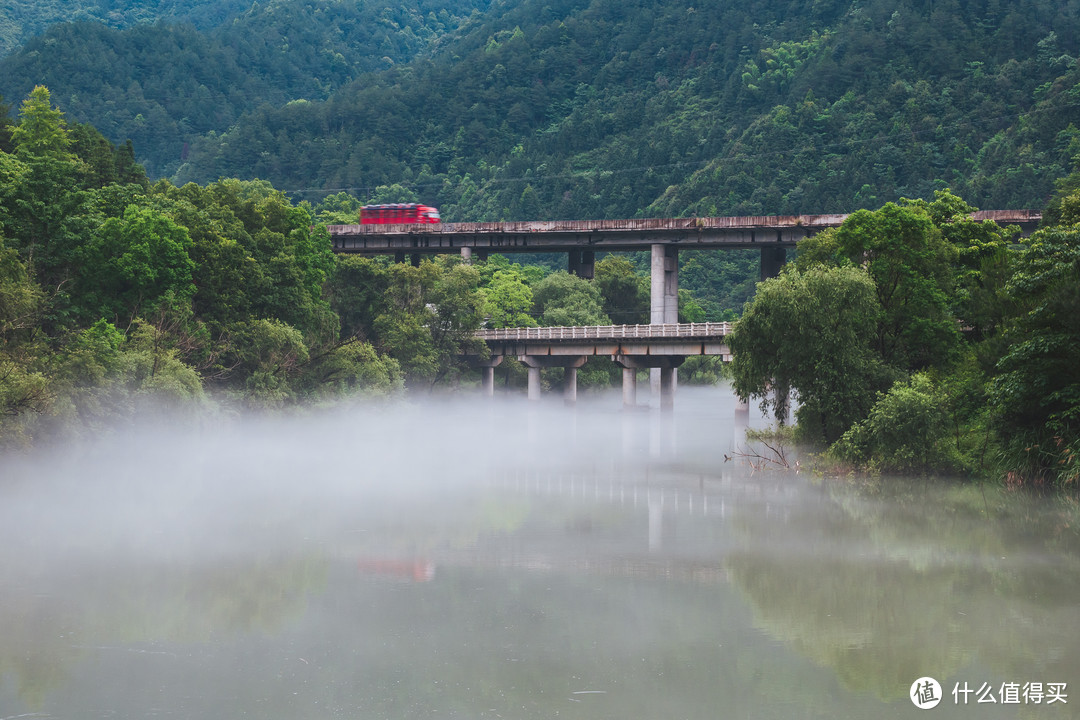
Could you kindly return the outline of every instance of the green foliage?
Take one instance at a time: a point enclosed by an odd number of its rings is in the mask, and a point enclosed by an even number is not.
[[[31,279],[24,264],[20,262],[16,251],[5,247],[0,241],[0,351],[19,334],[25,334],[39,323],[41,310],[44,300],[44,294],[40,287]]]
[[[483,298],[483,312],[487,320],[487,325],[492,328],[525,327],[536,326],[536,322],[529,313],[533,306],[533,291],[525,282],[521,273],[514,269],[496,270],[489,284],[480,291]]]
[[[878,330],[877,349],[886,363],[902,370],[915,370],[944,364],[960,341],[955,318],[950,314],[948,299],[953,279],[949,269],[956,250],[944,242],[939,231],[928,214],[917,207],[903,207],[888,203],[878,211],[860,210],[850,216],[833,236],[840,254],[852,263],[864,263],[875,284],[882,315]]]
[[[602,309],[604,314],[608,316],[613,324],[644,324],[649,322],[650,297],[649,293],[648,278],[638,274],[629,260],[625,257],[609,254],[595,264],[594,275],[594,282],[602,297]]]
[[[548,275],[533,287],[533,297],[535,312],[544,326],[610,325],[611,321],[603,311],[603,299],[599,290],[593,283],[564,271],[560,271]]]
[[[991,397],[997,425],[1002,436],[1008,440],[1009,452],[1022,475],[1037,481],[1052,480],[1061,483],[1076,483],[1080,476],[1076,458],[1080,445],[1080,317],[1076,311],[1080,306],[1080,224],[1044,228],[1035,233],[1019,255],[1007,288],[1019,307],[1012,326],[1008,331],[1010,344],[998,364]]]
[[[128,324],[137,316],[148,316],[159,310],[162,302],[175,306],[188,306],[196,290],[193,281],[194,263],[188,254],[192,243],[186,230],[167,217],[149,208],[140,208],[132,205],[125,210],[122,218],[108,218],[102,223],[87,250],[80,281],[83,286],[82,294],[88,300],[83,312],[89,317],[108,317],[120,324]]]
[[[949,445],[947,415],[941,396],[927,375],[918,372],[907,381],[898,381],[874,403],[865,420],[854,423],[832,447],[830,452],[843,459],[889,472],[924,472],[930,470],[940,471],[955,466],[955,459]]]
[[[46,87],[37,85],[23,103],[19,114],[20,120],[13,130],[12,135],[17,154],[22,157],[39,157],[50,156],[62,158],[70,157],[68,150],[71,141],[62,113],[51,105],[51,95]]]
[[[483,298],[479,290],[480,274],[476,269],[456,261],[439,258],[439,263],[423,260],[418,267],[402,264],[392,264],[386,268],[387,284],[385,303],[374,320],[374,331],[380,339],[380,349],[398,362],[409,384],[431,386],[448,376],[454,377],[464,366],[464,352],[484,355],[487,347],[474,336],[482,318]]]
[[[732,364],[734,387],[740,398],[761,397],[763,409],[772,408],[781,421],[787,416],[787,394],[794,389],[800,404],[797,413],[798,426],[807,440],[828,443],[836,441],[852,424],[866,416],[875,393],[887,386],[891,375],[873,346],[882,311],[873,281],[865,270],[853,267],[831,268],[817,266],[802,272],[790,267],[778,277],[764,281],[728,340],[734,356]]]
[[[405,383],[399,364],[393,358],[379,355],[372,345],[364,342],[349,341],[312,360],[306,368],[300,382],[314,397],[337,398],[362,394],[370,396],[386,396],[401,390]]]

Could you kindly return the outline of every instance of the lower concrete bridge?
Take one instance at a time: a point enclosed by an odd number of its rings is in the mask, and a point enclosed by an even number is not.
[[[688,356],[699,355],[721,356],[726,362],[732,356],[725,337],[732,331],[733,323],[667,323],[633,325],[486,329],[476,334],[487,343],[490,358],[472,357],[471,364],[482,369],[482,389],[490,397],[494,392],[494,369],[506,357],[514,357],[528,368],[528,398],[537,401],[541,393],[541,369],[557,367],[565,369],[564,391],[567,401],[574,402],[577,395],[577,370],[591,357],[609,357],[623,369],[622,393],[624,406],[636,406],[637,369],[657,370],[653,388],[662,410],[672,410],[677,379],[676,370]]]

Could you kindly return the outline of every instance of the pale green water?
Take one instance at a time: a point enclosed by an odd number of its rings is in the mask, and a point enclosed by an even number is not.
[[[681,392],[673,423],[662,422],[654,412],[621,413],[617,398],[585,399],[575,411],[553,401],[532,412],[521,402],[391,407],[290,420],[221,422],[210,430],[141,427],[88,449],[44,452],[0,466],[0,720],[18,717],[91,718],[529,718],[634,719],[959,717],[1080,718],[1080,513],[1070,504],[937,481],[893,480],[856,485],[783,470],[757,471],[723,455],[746,449],[729,392]],[[1000,703],[1003,683],[1065,683],[1066,704]],[[937,678],[946,697],[933,711],[918,710],[908,698],[911,683],[923,675]],[[955,704],[951,689],[966,682],[974,691],[986,682],[998,703]]]

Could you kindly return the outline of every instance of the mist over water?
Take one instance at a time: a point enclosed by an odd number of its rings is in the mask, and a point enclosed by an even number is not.
[[[0,717],[533,718],[900,717],[919,712],[907,697],[912,681],[927,674],[940,680],[947,696],[937,713],[986,717],[1073,717],[1080,703],[955,705],[954,683],[1066,682],[1080,693],[1080,570],[1074,506],[930,479],[829,480],[793,470],[755,468],[740,458],[746,425],[765,425],[757,410],[738,416],[730,389],[680,388],[673,417],[651,410],[623,411],[617,394],[583,395],[573,408],[553,396],[536,405],[519,398],[432,397],[273,416],[146,419],[102,438],[0,458]]]

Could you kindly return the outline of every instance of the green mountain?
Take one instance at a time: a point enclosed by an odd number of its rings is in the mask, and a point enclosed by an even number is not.
[[[225,176],[265,179],[299,199],[316,200],[342,190],[368,199],[382,186],[401,185],[403,194],[440,205],[447,220],[470,220],[835,212],[871,207],[902,197],[926,197],[946,185],[979,207],[1041,207],[1080,149],[1075,125],[1080,47],[1080,5],[1050,0],[753,0],[737,4],[715,0],[527,0],[480,5],[419,2],[387,9],[340,2],[283,1],[256,7],[206,32],[187,26],[139,27],[121,31],[85,23],[55,27],[0,63],[0,91],[9,99],[21,97],[33,83],[44,83],[71,118],[91,123],[115,143],[130,138],[151,176],[204,183]]]
[[[452,31],[475,10],[486,6],[486,0],[416,0],[389,7],[377,4],[324,0],[320,2],[271,1],[228,16],[204,32],[192,24],[142,24],[120,30],[95,21],[57,24],[0,62],[0,94],[11,99],[24,97],[37,83],[49,87],[54,99],[71,118],[91,124],[117,143],[131,138],[151,177],[165,177],[173,174],[186,155],[186,145],[200,135],[228,130],[244,115],[262,106],[279,107],[298,100],[323,100],[361,74],[408,61],[439,38]]]
[[[583,218],[697,214],[758,214],[849,211],[905,196],[924,197],[947,185],[981,207],[1040,207],[1077,152],[1075,118],[1080,27],[1077,8],[1048,0],[997,2],[846,0],[723,2],[612,2],[605,0],[527,1],[493,8],[480,25],[431,56],[359,79],[320,104],[261,108],[225,133],[199,139],[176,178],[200,181],[236,174],[261,177],[309,199],[339,188],[369,196],[377,186],[400,182],[443,208],[446,219]]]
[[[202,28],[213,27],[251,6],[249,0],[99,0],[10,0],[0,7],[0,56],[8,54],[53,24],[64,22],[91,21],[117,28],[162,21],[186,22]]]

